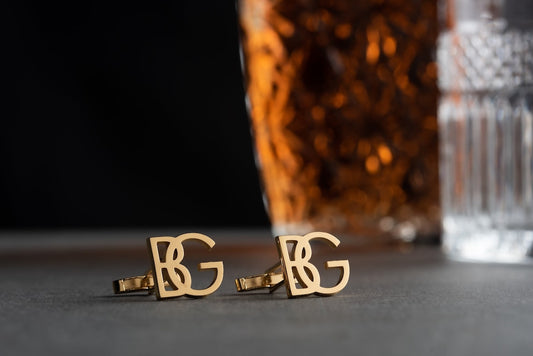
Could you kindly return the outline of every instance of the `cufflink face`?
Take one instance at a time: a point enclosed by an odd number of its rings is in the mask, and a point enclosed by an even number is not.
[[[181,263],[185,255],[183,242],[187,240],[198,240],[210,249],[216,244],[213,240],[205,235],[197,233],[188,233],[175,237],[164,236],[148,238],[147,242],[152,264],[152,269],[154,276],[154,288],[158,299],[170,298],[183,296],[194,297],[203,297],[212,293],[218,289],[222,282],[223,276],[223,262],[203,262],[198,265],[198,270],[205,270],[212,269],[216,270],[216,275],[212,283],[206,289],[192,289],[192,278],[189,269]]]
[[[340,240],[331,234],[323,232],[313,232],[303,236],[293,235],[280,236],[276,237],[276,243],[281,263],[281,267],[285,282],[287,293],[289,297],[303,296],[313,294],[324,296],[329,296],[337,293],[346,287],[349,279],[349,260],[342,260],[328,261],[324,264],[326,268],[336,268],[340,269],[340,274],[339,279],[336,285],[332,287],[322,287],[320,284],[320,274],[317,268],[310,261],[312,255],[311,240],[322,240],[328,243],[331,247],[336,247],[340,244]]]

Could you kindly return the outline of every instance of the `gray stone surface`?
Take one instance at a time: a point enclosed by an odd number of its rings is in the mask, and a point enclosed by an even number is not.
[[[182,298],[158,302],[153,296],[138,295],[116,296],[112,294],[111,280],[141,274],[148,265],[143,238],[122,250],[115,242],[108,248],[101,242],[92,248],[66,245],[62,248],[51,249],[31,248],[31,244],[22,244],[26,249],[0,249],[0,339],[4,355],[205,355],[209,354],[266,355],[293,353],[311,355],[351,354],[371,355],[531,355],[533,348],[533,266],[473,264],[448,261],[437,248],[425,247],[402,253],[396,251],[363,253],[348,247],[317,255],[319,259],[342,259],[348,256],[351,266],[351,277],[347,288],[334,297],[307,297],[288,300],[282,288],[274,294],[257,293],[236,294],[233,278],[260,272],[276,260],[276,252],[272,240],[247,239],[225,239],[225,233],[216,239],[218,245],[207,255],[195,247],[190,250],[191,262],[223,259],[225,266],[225,276],[222,286],[215,294],[203,299]],[[208,282],[209,273],[196,272],[193,276],[201,282]]]

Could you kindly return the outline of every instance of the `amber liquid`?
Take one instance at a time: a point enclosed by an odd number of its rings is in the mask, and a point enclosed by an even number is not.
[[[436,110],[436,69],[432,54],[437,33],[435,0],[412,1],[294,0],[290,1],[240,0],[239,5],[241,38],[248,103],[256,149],[268,210],[275,234],[304,233],[314,230],[322,230],[357,237],[362,241],[411,240],[416,237],[435,236],[439,230],[438,152]]]

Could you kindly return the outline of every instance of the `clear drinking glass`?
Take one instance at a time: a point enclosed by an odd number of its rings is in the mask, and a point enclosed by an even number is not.
[[[528,260],[527,256],[531,256],[533,243],[533,34],[533,1],[448,0],[442,2],[443,30],[439,37],[438,47],[439,85],[441,92],[439,108],[441,195],[443,218],[443,247],[453,257],[475,260],[514,262]]]
[[[437,103],[436,68],[433,58],[437,29],[435,0],[360,0],[239,0],[237,4],[245,85],[257,160],[262,180],[265,200],[275,234],[298,233],[321,230],[352,237],[354,241],[373,244],[435,237],[439,234],[440,222],[438,178]]]

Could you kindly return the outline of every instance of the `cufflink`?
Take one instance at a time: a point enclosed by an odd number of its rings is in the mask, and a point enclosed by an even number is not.
[[[342,260],[328,261],[324,264],[326,268],[337,268],[341,271],[336,285],[332,287],[322,287],[320,284],[320,274],[315,265],[310,262],[312,255],[311,240],[321,240],[327,242],[331,247],[336,247],[340,244],[340,240],[331,234],[324,232],[312,232],[303,236],[295,235],[278,236],[275,240],[280,261],[270,268],[266,270],[263,274],[239,278],[235,280],[236,287],[238,292],[242,292],[265,288],[269,288],[271,293],[284,284],[289,298],[314,294],[322,296],[329,296],[337,293],[346,287],[349,279],[349,260]]]
[[[189,269],[181,263],[185,255],[183,242],[189,240],[196,240],[201,242],[209,249],[213,248],[215,244],[214,240],[207,236],[199,233],[187,233],[176,237],[162,236],[164,237],[152,237],[147,239],[147,245],[150,257],[152,269],[142,276],[130,277],[113,281],[113,289],[115,294],[129,293],[143,291],[147,291],[151,294],[155,293],[158,299],[163,299],[184,296],[195,298],[206,296],[216,291],[222,283],[224,270],[222,261],[212,262],[203,262],[198,265],[198,270],[207,270],[212,269],[216,271],[214,279],[209,286],[203,289],[196,289],[192,288],[192,278]]]

